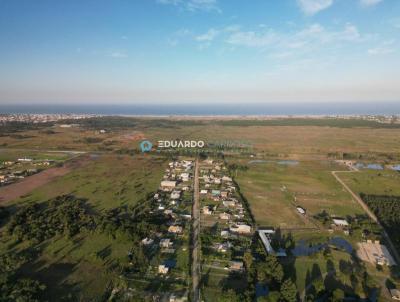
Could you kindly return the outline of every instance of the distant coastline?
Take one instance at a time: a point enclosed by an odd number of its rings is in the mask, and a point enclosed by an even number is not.
[[[277,117],[281,116],[284,117],[292,116],[301,117],[319,117],[340,115],[343,116],[366,115],[396,115],[400,114],[400,101],[396,102],[374,102],[368,103],[364,102],[356,103],[343,102],[333,103],[278,103],[259,104],[253,103],[244,104],[228,103],[204,104],[189,105],[191,104],[151,104],[145,105],[123,104],[116,105],[100,104],[92,104],[88,105],[74,104],[65,105],[57,104],[0,104],[0,114],[80,114],[117,115],[123,116],[152,117],[200,117],[204,118],[209,117],[252,117],[256,118],[272,116]]]

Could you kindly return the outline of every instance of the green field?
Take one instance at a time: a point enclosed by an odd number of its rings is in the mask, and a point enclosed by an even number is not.
[[[355,193],[359,193],[379,195],[393,195],[400,196],[400,173],[396,171],[388,170],[379,171],[371,170],[361,170],[361,171],[349,173],[340,173],[341,178]]]
[[[118,273],[115,269],[119,263],[126,263],[127,253],[132,246],[132,241],[122,233],[116,236],[105,233],[83,231],[71,238],[63,235],[56,236],[37,244],[29,241],[17,242],[13,236],[6,235],[6,225],[1,228],[0,254],[7,252],[16,253],[37,250],[40,254],[32,261],[24,265],[20,270],[21,276],[32,277],[46,284],[45,298],[51,301],[61,300],[74,301],[80,299],[87,301],[94,298],[98,298],[104,293],[111,281],[117,279]],[[133,206],[140,202],[145,202],[147,193],[157,191],[162,175],[164,161],[153,157],[136,157],[113,155],[112,154],[93,158],[85,165],[58,179],[34,190],[28,195],[7,205],[8,209],[16,209],[29,202],[41,203],[59,195],[72,194],[77,197],[87,199],[87,205],[93,212],[102,212],[108,209],[124,206]],[[186,265],[184,254],[179,257],[179,266],[185,269]]]
[[[241,190],[248,200],[251,206],[254,215],[258,224],[283,228],[310,227],[314,226],[309,219],[306,219],[297,212],[295,206],[299,205],[307,210],[307,216],[312,216],[324,210],[330,214],[340,216],[351,215],[362,213],[361,209],[358,205],[333,177],[330,171],[342,169],[335,164],[327,161],[301,161],[295,165],[291,165],[279,164],[275,162],[266,162],[248,163],[248,159],[240,162],[247,165],[248,171],[238,171],[237,179]]]

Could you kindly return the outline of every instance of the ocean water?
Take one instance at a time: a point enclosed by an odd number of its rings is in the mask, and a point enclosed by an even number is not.
[[[358,114],[363,115],[374,115],[383,114],[387,115],[396,114],[400,114],[400,102],[365,102],[351,103],[347,102],[327,103],[300,103],[296,102],[290,103],[266,103],[262,104],[252,103],[224,103],[170,104],[163,103],[157,104],[119,104],[115,105],[107,104],[36,104],[28,103],[23,105],[19,104],[5,104],[0,102],[0,114],[21,113],[62,113],[116,115],[197,115],[205,116],[210,115],[237,115],[241,116],[248,115],[354,115]]]

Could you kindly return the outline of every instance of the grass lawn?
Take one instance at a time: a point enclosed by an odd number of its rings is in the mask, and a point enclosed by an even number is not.
[[[296,165],[285,165],[274,162],[266,162],[250,164],[242,159],[242,163],[250,168],[246,171],[239,171],[236,179],[240,186],[242,193],[245,195],[249,202],[256,220],[259,225],[268,225],[285,228],[294,227],[314,227],[312,223],[297,213],[295,206],[299,205],[306,209],[308,216],[312,216],[324,210],[333,215],[341,216],[362,213],[361,209],[358,205],[333,177],[330,171],[341,168],[335,164],[327,161],[301,161]]]
[[[71,293],[70,301],[76,301],[77,297],[87,301],[100,296],[105,290],[110,281],[117,276],[117,272],[112,272],[112,267],[120,262],[127,262],[127,254],[133,244],[124,236],[113,238],[103,233],[85,231],[70,239],[64,236],[56,236],[39,244],[41,251],[39,258],[22,268],[22,275],[31,276],[40,280],[47,285],[46,297],[51,301],[56,301],[62,296],[66,297]],[[71,193],[80,198],[87,198],[94,211],[101,211],[126,204],[133,205],[143,200],[148,193],[156,191],[162,177],[164,162],[156,158],[139,156],[135,157],[114,155],[110,154],[98,157],[82,167],[43,186],[36,189],[27,196],[14,201],[11,205],[17,207],[21,204],[29,201],[42,202],[59,195]],[[4,232],[0,235],[0,252],[12,251],[17,252],[27,248],[27,242],[17,243]],[[187,270],[188,252],[182,252],[178,260],[180,268]]]
[[[163,160],[155,158],[148,158],[139,156],[135,157],[122,155],[101,155],[83,167],[79,168],[64,176],[54,181],[36,189],[28,195],[15,202],[35,201],[36,202],[44,201],[59,195],[68,194],[73,194],[80,198],[86,198],[91,205],[97,210],[108,209],[126,204],[127,205],[134,205],[139,201],[146,197],[146,194],[157,190],[162,176],[163,169]]]
[[[400,195],[400,173],[396,171],[388,170],[377,171],[373,170],[363,170],[358,172],[346,173],[339,173],[340,178],[356,193],[360,193],[380,195]]]

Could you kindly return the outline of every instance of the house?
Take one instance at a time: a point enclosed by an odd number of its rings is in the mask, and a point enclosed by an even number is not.
[[[219,216],[220,219],[223,220],[229,220],[230,218],[230,214],[224,212],[223,214],[222,212]]]
[[[393,300],[400,300],[400,290],[396,289],[390,289],[390,293]]]
[[[164,190],[172,190],[176,187],[177,183],[176,181],[170,181],[166,180],[161,182],[161,189]]]
[[[162,264],[164,265],[159,265],[158,268],[158,273],[161,274],[165,275],[166,274],[169,272],[169,269],[166,265]]]
[[[171,195],[171,199],[179,199],[181,195],[181,192],[180,191],[176,191],[176,190],[172,192]]]
[[[232,271],[242,271],[244,268],[243,262],[239,261],[231,261],[229,269]]]
[[[205,206],[204,208],[203,206],[203,214],[206,215],[211,215],[213,213],[209,206]]]
[[[232,178],[231,178],[227,176],[223,176],[222,179],[222,181],[227,182],[232,182]]]
[[[221,184],[221,179],[219,178],[215,178],[214,181],[215,184]]]
[[[161,239],[159,245],[162,248],[168,248],[173,246],[173,241],[172,243],[171,239],[167,238],[168,239]]]
[[[222,230],[220,234],[221,237],[225,238],[229,237],[229,231],[225,230]]]
[[[202,189],[200,192],[200,194],[204,195],[208,194],[208,190]]]
[[[171,226],[168,228],[168,232],[170,233],[181,234],[183,232],[183,228],[180,226]]]
[[[33,160],[29,158],[24,157],[26,158],[20,158],[16,161],[21,162],[32,162]]]
[[[214,249],[221,253],[225,253],[231,248],[232,244],[229,242],[225,242],[227,243],[217,243],[214,245]]]
[[[227,198],[228,196],[228,192],[226,191],[221,191],[221,194],[220,194],[222,198]]]
[[[180,179],[181,178],[183,182],[185,182],[189,181],[189,176],[190,178],[189,173],[181,173],[180,175]]]
[[[244,224],[237,224],[239,225],[234,225],[230,226],[230,231],[234,233],[243,234],[250,234],[251,232],[251,226]]]
[[[334,218],[333,221],[334,224],[339,227],[345,227],[349,226],[349,223],[344,219],[338,218]]]
[[[147,237],[145,238],[141,241],[143,245],[147,246],[153,244],[154,242],[154,240],[150,238]]]
[[[223,200],[223,205],[226,207],[235,207],[236,203],[234,200],[225,200],[224,202]]]
[[[212,196],[216,197],[220,196],[221,193],[220,190],[212,190],[211,195],[212,193]]]

